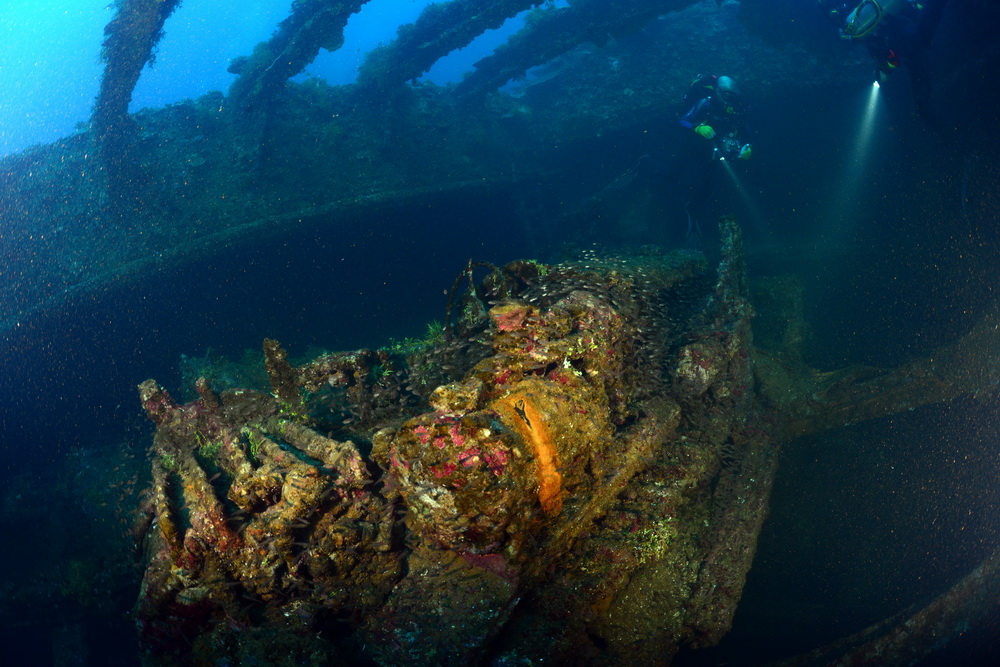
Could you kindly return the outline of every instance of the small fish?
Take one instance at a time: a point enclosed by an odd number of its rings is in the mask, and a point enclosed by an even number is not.
[[[529,418],[527,417],[525,409],[525,403],[523,399],[520,399],[514,403],[514,410],[519,417],[525,422],[529,429],[533,431],[533,427]]]

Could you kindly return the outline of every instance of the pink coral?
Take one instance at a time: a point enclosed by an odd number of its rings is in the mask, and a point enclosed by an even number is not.
[[[458,457],[464,467],[471,467],[477,465],[480,461],[480,451],[478,447],[472,447],[460,453]]]
[[[440,478],[451,475],[457,468],[457,464],[450,462],[437,466],[432,466],[431,469],[436,478]]]
[[[502,474],[505,467],[508,461],[508,452],[504,449],[496,449],[492,451],[484,453],[483,456],[492,473],[498,476]]]
[[[527,309],[517,308],[513,308],[508,310],[499,312],[494,312],[493,317],[499,331],[513,331],[523,327],[528,314]]]

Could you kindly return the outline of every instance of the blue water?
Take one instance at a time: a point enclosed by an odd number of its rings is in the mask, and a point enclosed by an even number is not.
[[[100,53],[104,26],[114,14],[107,0],[11,0],[0,14],[0,146],[0,156],[71,134],[79,124],[87,121],[99,87],[101,72]],[[210,2],[183,2],[171,17],[157,49],[155,65],[147,66],[134,92],[130,110],[162,106],[203,95],[210,91],[226,91],[236,76],[227,72],[231,59],[249,54],[257,43],[267,39],[292,6],[290,0],[214,0]],[[322,52],[297,80],[315,76],[336,85],[353,82],[365,54],[379,44],[392,41],[399,26],[413,21],[431,0],[382,0],[370,3],[351,17],[345,30],[345,45],[334,52]],[[485,32],[466,47],[437,62],[424,78],[439,84],[458,81],[474,62],[488,54],[524,23],[520,16],[508,20],[501,28]]]
[[[529,255],[558,258],[560,240],[577,238],[579,229],[549,229],[541,244],[523,221],[522,202],[499,191],[338,226],[306,225],[266,248],[245,248],[201,262],[177,263],[125,284],[110,285],[29,317],[4,339],[0,357],[0,528],[9,547],[0,552],[0,618],[16,618],[18,606],[52,606],[52,624],[0,627],[0,640],[20,664],[74,664],[57,647],[85,644],[93,664],[136,664],[129,610],[135,599],[136,573],[126,571],[132,554],[101,551],[127,528],[127,505],[149,477],[145,455],[153,431],[137,405],[135,385],[150,377],[181,395],[182,358],[210,354],[236,360],[266,337],[279,339],[298,360],[318,351],[372,347],[423,334],[427,321],[444,318],[444,293],[469,257],[498,264]],[[995,49],[965,50],[992,39],[960,21],[939,37],[940,67],[954,77],[940,80],[948,127],[941,130],[916,117],[905,77],[892,79],[879,94],[868,143],[858,143],[871,93],[868,79],[802,94],[798,87],[753,90],[753,162],[712,194],[711,214],[736,212],[745,230],[748,266],[754,277],[794,272],[806,288],[809,363],[825,370],[856,363],[886,368],[918,358],[966,333],[997,294],[999,99],[993,80],[963,80],[971,61],[998,63]],[[943,591],[995,548],[999,540],[1000,406],[994,392],[806,439],[784,451],[771,512],[732,632],[719,648],[685,658],[691,664],[752,664],[779,659],[836,639]],[[101,76],[100,50],[103,28],[112,15],[107,0],[11,0],[0,14],[0,156],[70,135],[88,118]],[[228,63],[268,37],[290,8],[290,0],[186,0],[168,22],[153,66],[145,70],[134,93],[131,110],[161,107],[231,85]],[[340,85],[352,83],[365,54],[419,14],[426,0],[374,0],[348,23],[344,48],[320,55],[303,75]],[[630,163],[647,147],[634,126],[606,136],[597,122],[583,148],[567,148],[565,169],[581,176]],[[520,16],[438,62],[424,79],[441,85],[460,81],[473,65],[524,24]],[[930,664],[997,664],[1000,629],[993,618]],[[796,36],[797,23],[788,20],[776,37],[826,43],[815,68],[846,66],[853,56],[817,20]],[[109,466],[120,466],[124,487],[99,489],[86,486]],[[107,583],[100,606],[73,585],[81,581]],[[108,573],[67,576],[97,560]],[[774,6],[800,10],[803,3],[774,1]],[[81,621],[80,608],[100,611]]]

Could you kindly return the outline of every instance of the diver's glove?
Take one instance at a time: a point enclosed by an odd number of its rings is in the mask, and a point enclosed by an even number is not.
[[[695,133],[696,133],[707,140],[712,140],[716,135],[715,130],[710,126],[706,124],[702,123],[694,128]]]
[[[739,153],[738,157],[739,159],[748,160],[751,158],[752,152],[752,146],[748,143],[742,146]]]

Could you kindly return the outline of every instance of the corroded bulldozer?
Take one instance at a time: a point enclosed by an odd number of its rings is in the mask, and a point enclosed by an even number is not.
[[[588,256],[553,266],[523,261],[495,268],[477,285],[471,261],[451,290],[445,336],[410,347],[325,354],[296,368],[276,340],[263,343],[271,392],[231,388],[217,394],[203,377],[195,384],[200,398],[180,406],[151,379],[139,386],[143,407],[156,426],[152,485],[147,496],[146,572],[136,614],[147,664],[449,664],[668,664],[680,648],[717,644],[730,627],[765,516],[779,445],[792,437],[997,385],[998,364],[984,364],[981,349],[997,349],[997,309],[963,339],[922,361],[886,371],[859,368],[823,373],[805,367],[798,352],[795,291],[768,284],[773,332],[781,351],[764,351],[752,345],[750,305],[737,223],[723,219],[721,261],[713,268],[699,252],[652,252],[621,257]],[[919,655],[992,603],[1000,560],[995,556],[922,611],[856,639],[854,658]]]
[[[715,643],[729,627],[765,511],[774,460],[773,435],[754,405],[750,327],[737,226],[725,222],[724,258],[715,272],[698,252],[597,259],[592,257],[553,266],[520,261],[495,270],[478,285],[452,290],[461,311],[446,338],[401,356],[380,350],[326,355],[294,368],[276,341],[264,342],[272,394],[234,388],[216,394],[204,380],[196,385],[201,398],[179,406],[152,380],[139,386],[143,405],[157,427],[147,542],[149,559],[138,612],[141,634],[150,664],[282,654],[322,664],[368,659],[383,664],[466,664],[489,660],[566,659],[612,662],[628,656],[648,662],[664,660],[683,642]]]

